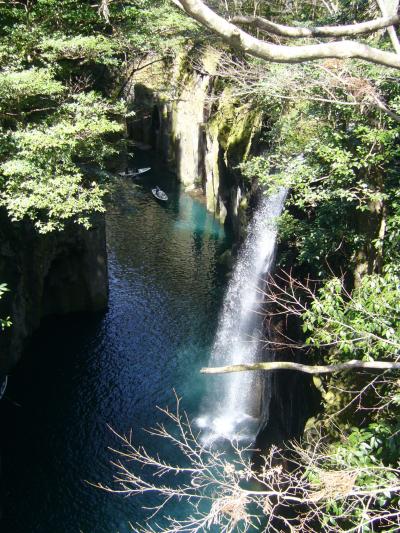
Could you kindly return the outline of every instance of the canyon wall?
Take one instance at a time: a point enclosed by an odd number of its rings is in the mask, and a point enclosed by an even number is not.
[[[238,165],[258,148],[258,139],[262,129],[262,113],[250,103],[240,102],[225,89],[218,90],[216,76],[212,74],[217,58],[211,53],[204,53],[198,60],[197,66],[193,66],[186,55],[179,56],[173,64],[166,65],[163,61],[153,63],[136,74],[132,85],[126,89],[126,97],[135,114],[128,124],[128,135],[140,146],[150,146],[158,152],[188,191],[200,189],[204,195],[207,208],[217,218],[231,227],[237,240],[241,240],[246,226],[249,208],[256,186],[243,177]],[[219,90],[218,99],[214,96]]]
[[[80,226],[71,224],[64,231],[41,235],[37,233],[30,222],[11,223],[4,211],[0,211],[0,281],[7,284],[9,290],[0,301],[0,317],[10,316],[13,325],[0,335],[0,376],[7,374],[14,365],[18,362],[27,339],[39,326],[42,319],[47,316],[74,312],[103,310],[107,307],[108,293],[107,264],[105,233],[105,220],[103,215],[94,216],[92,228],[87,230]]]

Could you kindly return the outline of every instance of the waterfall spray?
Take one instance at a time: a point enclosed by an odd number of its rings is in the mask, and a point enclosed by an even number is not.
[[[260,312],[262,304],[262,296],[261,291],[266,277],[273,265],[275,253],[277,228],[275,219],[281,214],[287,191],[281,188],[277,193],[262,199],[249,226],[248,235],[238,258],[226,293],[210,360],[210,366],[221,366],[244,363],[254,363],[260,360],[263,354],[262,332],[263,318]],[[205,399],[201,415],[197,420],[197,425],[203,429],[203,439],[206,444],[219,439],[254,440],[260,421],[266,379],[257,372],[233,373],[211,379],[209,391]]]

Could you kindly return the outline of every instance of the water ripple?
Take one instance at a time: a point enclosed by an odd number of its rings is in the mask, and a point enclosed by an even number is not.
[[[222,228],[200,204],[179,190],[172,180],[160,181],[160,174],[155,173],[136,186],[129,180],[119,180],[115,186],[107,220],[107,236],[109,251],[110,305],[106,315],[71,317],[54,321],[43,327],[11,381],[9,394],[21,407],[2,401],[0,412],[3,427],[7,427],[3,450],[6,491],[4,533],[126,533],[129,520],[136,522],[142,517],[141,501],[108,495],[89,486],[85,480],[106,482],[112,479],[108,446],[116,446],[115,438],[107,427],[108,423],[121,433],[133,428],[136,438],[151,448],[148,438],[139,428],[153,426],[161,416],[154,406],[171,404],[173,387],[185,397],[185,406],[192,415],[196,414],[205,383],[196,371],[207,361],[215,330],[225,278],[216,258],[228,246]],[[150,194],[150,187],[158,181],[170,196],[168,206],[158,204]]]

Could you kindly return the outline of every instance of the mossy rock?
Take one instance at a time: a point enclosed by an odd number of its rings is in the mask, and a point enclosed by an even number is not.
[[[224,96],[221,101],[218,111],[210,121],[209,127],[212,134],[217,136],[220,145],[224,151],[226,162],[231,167],[237,165],[248,157],[252,146],[252,142],[255,136],[261,130],[263,114],[262,110],[248,103],[244,104],[238,104],[238,102],[231,98],[229,90],[226,90]]]

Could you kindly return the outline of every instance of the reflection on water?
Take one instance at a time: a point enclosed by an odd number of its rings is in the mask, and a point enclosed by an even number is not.
[[[184,406],[194,417],[203,392],[205,379],[197,370],[207,362],[214,334],[225,278],[217,259],[228,245],[223,229],[205,209],[203,205],[180,191],[174,180],[158,169],[146,175],[142,180],[116,179],[107,219],[110,283],[110,308],[104,315],[63,318],[47,323],[35,337],[29,352],[11,380],[7,401],[0,405],[1,436],[4,450],[5,518],[0,531],[8,533],[123,533],[130,531],[128,521],[136,522],[143,517],[142,501],[106,494],[89,486],[86,481],[110,481],[113,475],[108,447],[117,444],[106,424],[123,433],[133,427],[135,440],[160,451],[163,444],[148,442],[148,437],[140,428],[152,426],[161,418],[156,406],[173,405],[173,387],[184,399]],[[150,188],[158,183],[171,199],[163,206],[152,197]]]

